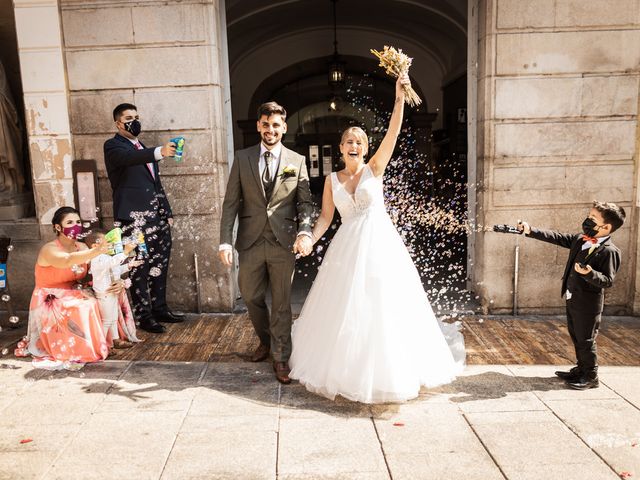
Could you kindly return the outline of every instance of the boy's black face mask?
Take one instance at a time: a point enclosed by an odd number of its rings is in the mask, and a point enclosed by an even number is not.
[[[582,225],[582,229],[585,235],[592,237],[596,237],[595,236],[598,232],[599,231],[594,228],[598,225],[597,224],[594,220],[590,218],[587,218],[583,221]]]

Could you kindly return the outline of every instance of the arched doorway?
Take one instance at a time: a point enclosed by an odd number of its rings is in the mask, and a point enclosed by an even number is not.
[[[324,175],[339,167],[337,149],[340,132],[349,125],[362,125],[370,135],[372,151],[382,138],[393,99],[393,80],[383,74],[369,50],[388,44],[401,48],[415,59],[410,73],[414,86],[425,102],[420,108],[407,110],[403,135],[385,183],[388,208],[422,274],[426,289],[446,302],[457,295],[442,295],[463,290],[466,277],[466,235],[459,230],[453,231],[443,224],[454,220],[462,225],[466,220],[466,122],[462,120],[466,106],[466,27],[467,1],[391,1],[377,7],[363,0],[337,1],[337,35],[339,52],[347,73],[345,85],[338,91],[327,83],[334,37],[331,0],[275,2],[266,6],[257,2],[228,0],[227,16],[235,148],[256,144],[255,113],[259,104],[268,100],[276,100],[288,109],[289,131],[283,143],[308,158],[312,189],[319,208]],[[316,254],[299,262],[294,287],[296,300],[303,301],[323,254],[324,244],[320,244]]]

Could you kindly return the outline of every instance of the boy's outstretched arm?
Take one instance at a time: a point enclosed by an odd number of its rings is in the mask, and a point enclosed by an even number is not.
[[[572,243],[576,236],[576,234],[569,234],[548,230],[539,229],[532,227],[526,222],[519,221],[516,227],[520,230],[527,236],[532,238],[550,243],[566,248],[570,248]]]

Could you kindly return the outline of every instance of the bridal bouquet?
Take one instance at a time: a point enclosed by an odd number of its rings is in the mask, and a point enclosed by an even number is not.
[[[401,48],[397,50],[393,47],[387,46],[385,45],[382,52],[373,49],[369,50],[380,60],[379,66],[385,68],[386,73],[392,77],[396,78],[403,73],[408,73],[410,67],[412,62],[412,58],[403,53]],[[423,102],[411,86],[404,86],[406,95],[405,98],[406,103],[413,107],[420,105]]]

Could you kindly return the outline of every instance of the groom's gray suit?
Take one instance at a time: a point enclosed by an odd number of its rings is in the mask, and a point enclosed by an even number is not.
[[[271,197],[267,200],[259,169],[260,144],[236,152],[230,173],[223,205],[220,232],[220,244],[232,244],[233,229],[236,217],[240,217],[235,245],[239,253],[239,286],[255,330],[262,344],[270,347],[274,362],[287,362],[291,353],[291,282],[295,266],[295,258],[292,249],[297,235],[302,232],[312,233],[311,219],[313,208],[306,165],[304,157],[282,146],[279,165],[273,186]],[[266,288],[271,284],[272,312],[270,317],[265,301]]]

